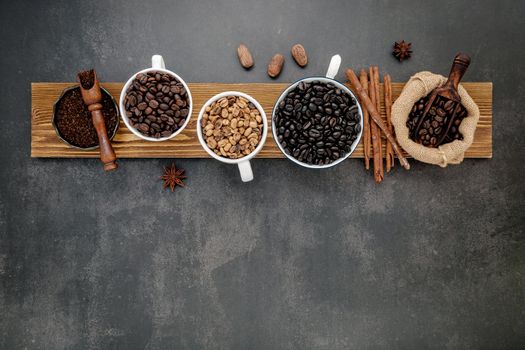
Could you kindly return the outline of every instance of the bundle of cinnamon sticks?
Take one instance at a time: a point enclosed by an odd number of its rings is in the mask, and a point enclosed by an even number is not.
[[[346,70],[347,77],[359,97],[363,110],[363,141],[365,168],[370,170],[370,159],[373,159],[373,172],[375,181],[378,183],[382,182],[384,178],[383,158],[386,158],[386,172],[389,173],[395,164],[394,151],[396,154],[401,164],[405,169],[409,169],[409,165],[407,161],[404,157],[393,135],[393,130],[391,121],[392,95],[392,83],[390,75],[386,74],[383,77],[384,88],[381,95],[379,68],[376,66],[371,66],[368,71],[361,69],[359,79],[351,69]],[[380,114],[382,96],[383,98],[386,117],[386,121],[383,121]],[[385,144],[384,151],[382,145]]]

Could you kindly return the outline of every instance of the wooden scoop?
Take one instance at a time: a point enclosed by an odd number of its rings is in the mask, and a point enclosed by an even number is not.
[[[93,70],[83,71],[79,72],[77,76],[80,86],[81,94],[84,102],[87,106],[92,116],[92,121],[97,133],[100,147],[100,158],[103,164],[105,171],[111,171],[118,168],[116,161],[116,155],[113,149],[110,141],[108,137],[105,125],[104,116],[102,112],[103,107],[101,103],[102,99],[102,94],[96,72]]]
[[[431,107],[437,102],[438,98],[446,100],[450,100],[454,102],[454,111],[448,127],[438,143],[441,143],[442,140],[446,135],[450,126],[453,121],[461,103],[461,98],[457,90],[459,83],[467,69],[471,60],[470,56],[464,53],[460,53],[455,56],[449,75],[448,79],[444,85],[436,88],[432,91],[428,100],[425,105],[424,112],[419,121],[417,127],[413,130],[412,138],[416,138],[421,127]]]

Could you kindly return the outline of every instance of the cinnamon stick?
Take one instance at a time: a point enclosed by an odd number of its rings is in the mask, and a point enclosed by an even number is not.
[[[370,165],[371,138],[370,131],[370,120],[368,110],[365,108],[363,108],[363,148],[365,164],[365,169],[369,171]],[[360,74],[360,81],[366,93],[368,94],[368,77],[366,71],[363,69],[361,69]]]
[[[381,117],[374,104],[364,90],[353,70],[347,68],[346,73],[347,78],[354,87],[357,94],[361,99],[365,107],[368,111],[374,123],[370,125],[377,124],[380,128],[385,134],[386,138],[390,141],[395,152],[401,164],[406,170],[410,170],[410,166],[407,160],[404,156],[401,150],[392,134],[388,129],[381,119]]]
[[[393,132],[391,120],[392,98],[392,84],[390,75],[386,74],[383,78],[384,84],[384,94],[386,117],[386,121],[387,127],[392,134]],[[387,141],[386,146],[386,172],[388,173],[394,167],[395,163],[393,148],[391,143]]]
[[[373,156],[374,166],[373,170],[375,182],[381,183],[384,177],[381,138],[380,131],[374,122],[371,126],[371,135],[373,150]],[[375,71],[374,67],[370,67],[369,72],[370,78],[369,93],[371,102],[377,107],[378,102],[380,97],[378,93],[378,84],[376,81]]]
[[[373,66],[374,77],[374,81],[376,92],[376,106],[379,113],[381,114],[381,104],[380,83],[380,79],[379,70],[378,66]],[[381,149],[381,157],[383,157],[383,136],[384,136],[380,131],[379,133],[380,137]],[[383,163],[382,161],[381,172],[382,170],[382,174],[384,177]],[[385,139],[385,143],[386,145],[386,141]]]

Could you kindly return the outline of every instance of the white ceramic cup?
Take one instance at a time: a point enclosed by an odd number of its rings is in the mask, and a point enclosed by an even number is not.
[[[228,91],[216,95],[209,99],[203,106],[200,111],[197,122],[197,133],[199,141],[206,152],[212,157],[221,162],[229,164],[237,164],[238,166],[242,181],[247,182],[252,181],[254,177],[250,163],[250,161],[263,147],[267,137],[268,129],[267,118],[262,106],[252,97],[242,92]],[[207,145],[202,132],[201,121],[207,107],[217,100],[229,96],[236,96],[243,97],[256,106],[262,118],[263,125],[262,136],[260,141],[255,150],[248,155],[238,159],[232,159],[219,156],[212,151]]]
[[[131,76],[126,83],[121,91],[119,105],[121,115],[126,126],[133,134],[142,139],[155,142],[164,141],[172,138],[179,134],[188,124],[192,114],[193,103],[190,90],[185,81],[179,76],[166,68],[162,55],[152,55],[152,67],[140,71]],[[130,121],[126,114],[125,103],[125,96],[128,89],[137,75],[141,73],[146,73],[156,71],[168,74],[175,78],[183,85],[187,92],[189,106],[188,111],[188,115],[183,125],[172,134],[166,137],[156,138],[147,136],[141,133],[135,128],[132,126]]]
[[[286,157],[295,163],[306,168],[317,169],[330,168],[340,163],[346,159],[352,154],[359,143],[363,132],[363,113],[359,101],[351,90],[343,84],[334,79],[338,72],[341,62],[341,58],[338,54],[332,57],[325,77],[308,77],[295,82],[282,92],[275,104],[272,113],[272,131],[274,139],[280,150]],[[279,104],[288,94],[293,89],[301,82],[310,82],[313,81],[318,81],[335,85],[335,86],[351,96],[354,100],[358,109],[358,113],[360,117],[361,130],[352,144],[351,149],[346,155],[328,164],[320,165],[314,165],[305,163],[298,160],[291,155],[287,154],[279,142],[276,127],[274,120],[276,111]]]

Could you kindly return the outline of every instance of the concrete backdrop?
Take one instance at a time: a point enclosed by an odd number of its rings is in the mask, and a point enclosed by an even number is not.
[[[525,161],[524,157],[525,43],[523,39],[525,1],[245,1],[3,1],[0,16],[0,99],[3,110],[0,119],[0,349],[521,349],[525,348]],[[177,165],[188,170],[188,187],[173,194],[162,190],[158,177],[171,159],[121,160],[118,172],[104,174],[98,160],[30,159],[30,83],[34,81],[72,81],[79,69],[95,67],[103,81],[125,81],[132,73],[149,65],[151,54],[162,53],[168,66],[190,82],[269,82],[264,66],[274,53],[283,52],[288,59],[279,82],[289,82],[307,75],[324,73],[331,55],[341,53],[344,67],[360,68],[376,63],[396,81],[405,81],[415,72],[426,70],[447,74],[453,56],[460,50],[472,54],[472,63],[464,81],[494,81],[494,159],[465,161],[462,165],[443,169],[414,162],[410,173],[397,168],[378,186],[359,160],[350,160],[330,170],[317,172],[300,168],[286,160],[254,160],[255,181],[242,185],[235,168],[210,160],[176,160]],[[390,55],[392,42],[403,39],[413,43],[414,57],[401,65]],[[256,63],[253,71],[245,72],[237,62],[235,48],[242,40],[251,47]],[[310,64],[300,70],[288,57],[289,48],[298,41],[308,49]]]

